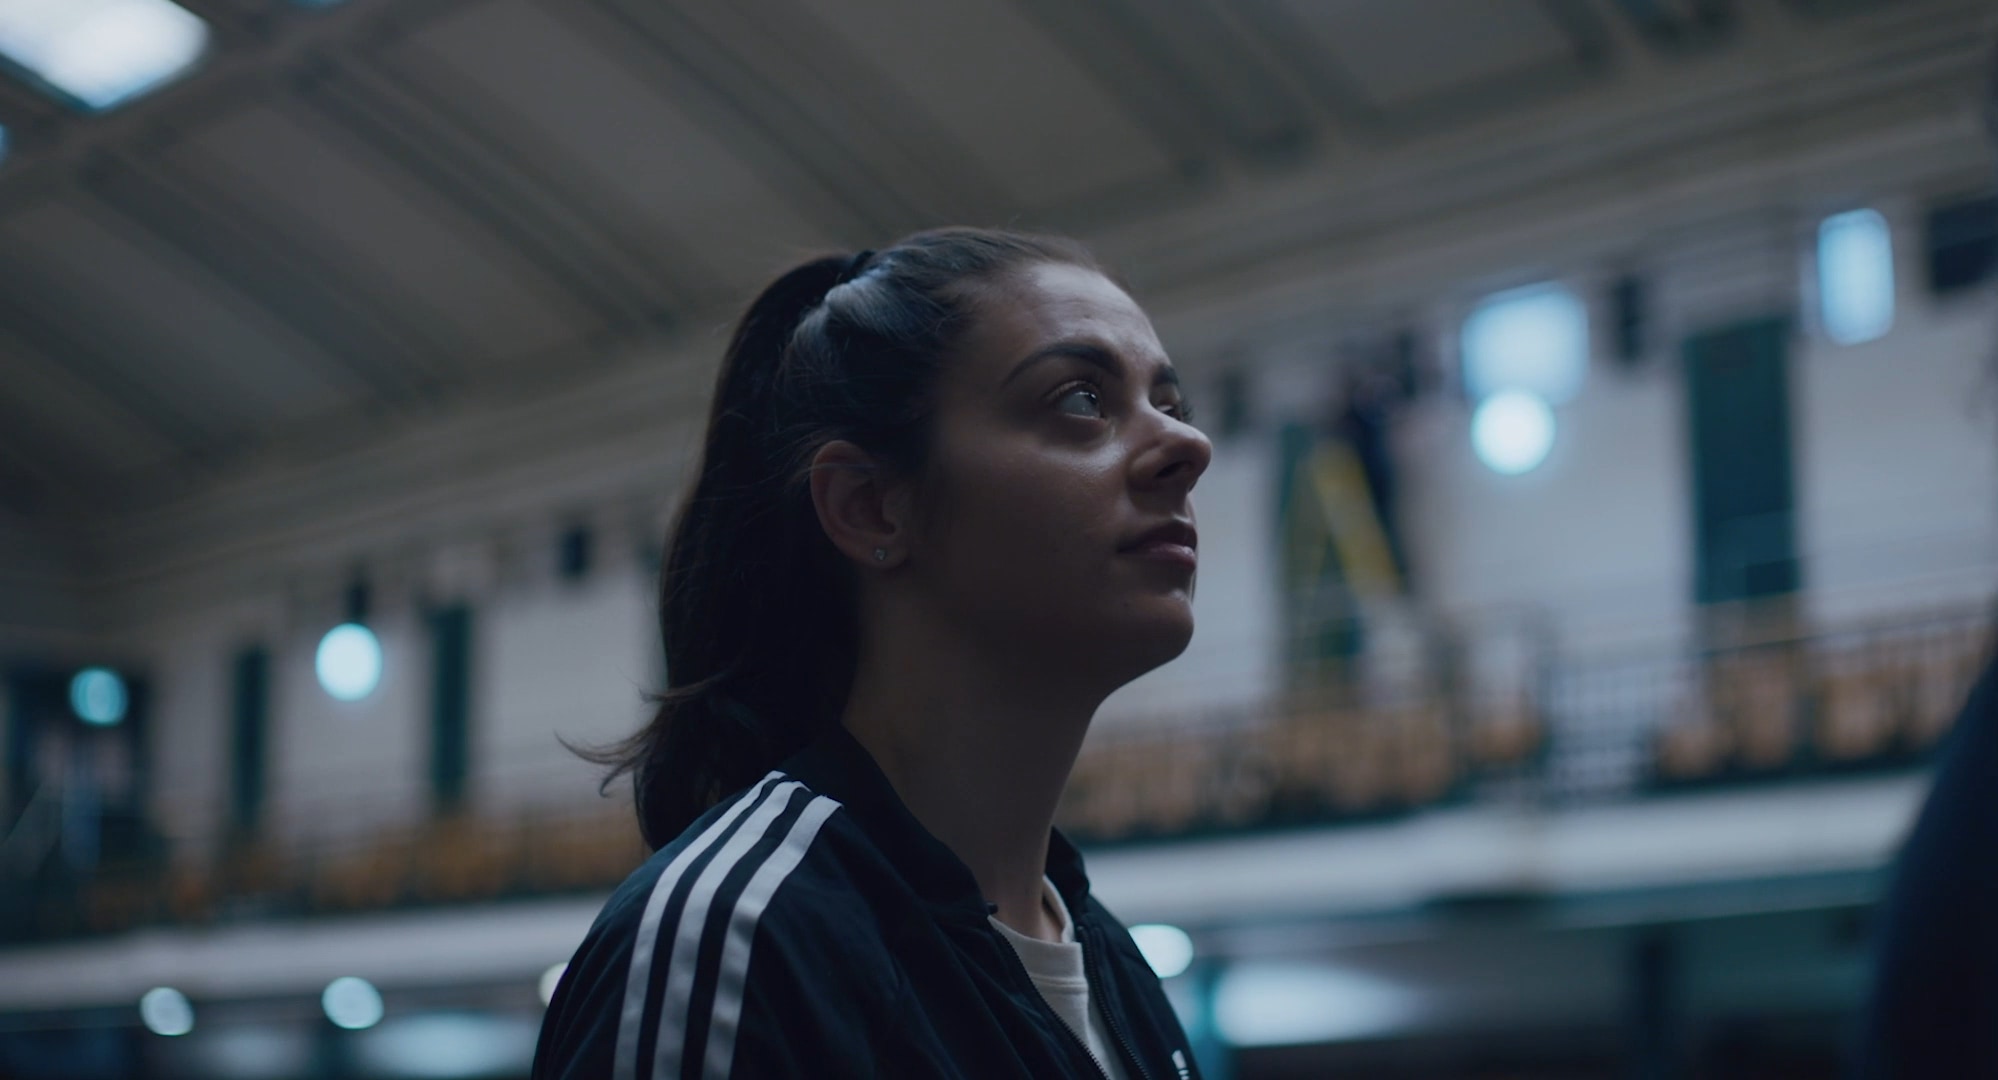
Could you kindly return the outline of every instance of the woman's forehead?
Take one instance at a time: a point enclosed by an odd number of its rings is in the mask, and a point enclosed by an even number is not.
[[[1097,270],[1067,264],[1043,263],[1024,268],[991,285],[982,298],[978,320],[966,344],[1000,364],[1050,342],[1071,339],[1092,341],[1140,359],[1162,352],[1148,316],[1124,290]]]

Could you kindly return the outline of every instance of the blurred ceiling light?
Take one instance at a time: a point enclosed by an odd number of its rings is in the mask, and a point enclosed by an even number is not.
[[[1503,475],[1519,475],[1537,468],[1549,454],[1555,435],[1555,419],[1547,403],[1533,394],[1513,391],[1497,394],[1485,400],[1473,414],[1471,435],[1474,452],[1486,466]]]
[[[183,1036],[194,1029],[194,1013],[191,1003],[183,993],[170,987],[156,987],[146,992],[140,1000],[139,1009],[142,1022],[153,1033],[163,1036]]]
[[[538,982],[538,991],[540,1000],[544,1006],[550,1004],[562,977],[566,971],[567,963],[563,962],[551,966],[542,974]]]
[[[1474,401],[1506,391],[1526,391],[1558,406],[1577,396],[1587,373],[1589,357],[1588,321],[1584,305],[1570,290],[1557,284],[1547,283],[1496,294],[1483,300],[1464,321],[1460,339],[1465,386]]]
[[[1223,971],[1215,988],[1214,1015],[1218,1035],[1236,1047],[1294,1045],[1327,1042],[1391,1034],[1416,1016],[1417,998],[1406,989],[1378,978],[1324,966],[1302,964],[1244,963]]]
[[[169,0],[0,0],[0,54],[60,95],[92,111],[104,110],[155,89],[190,69],[206,49],[209,31],[203,20]]]
[[[128,693],[123,679],[112,670],[102,667],[92,667],[81,670],[72,678],[69,688],[69,699],[73,711],[78,718],[89,724],[100,726],[113,726],[124,720],[128,706]]]
[[[351,975],[334,979],[322,993],[322,1006],[327,1016],[335,1025],[348,1030],[359,1030],[371,1027],[380,1021],[384,1014],[383,1000],[378,990],[366,980]]]
[[[328,694],[341,701],[358,701],[368,696],[379,684],[383,660],[381,646],[373,632],[363,625],[349,622],[336,626],[323,637],[316,652],[315,668],[319,681]]]
[[[1194,955],[1193,943],[1185,931],[1175,926],[1164,924],[1142,924],[1129,927],[1129,933],[1145,958],[1160,979],[1170,979],[1184,972],[1190,964]]]
[[[1891,234],[1885,218],[1873,209],[1861,209],[1830,216],[1819,225],[1817,249],[1817,278],[1822,324],[1828,336],[1837,343],[1848,345],[1878,339],[1891,329],[1894,317],[1895,289]]]

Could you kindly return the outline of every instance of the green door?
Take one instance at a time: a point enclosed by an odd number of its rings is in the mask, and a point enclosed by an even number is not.
[[[1783,595],[1799,588],[1787,359],[1789,322],[1779,316],[1695,334],[1684,344],[1689,418],[1697,601],[1713,603]]]

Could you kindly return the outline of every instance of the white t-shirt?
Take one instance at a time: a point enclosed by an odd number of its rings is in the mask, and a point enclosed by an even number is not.
[[[991,915],[990,920],[1014,948],[1035,987],[1063,1022],[1082,1038],[1086,1046],[1111,1080],[1127,1080],[1127,1075],[1109,1041],[1100,1008],[1093,1004],[1085,970],[1082,945],[1076,941],[1069,912],[1051,880],[1043,878],[1046,904],[1059,923],[1059,941],[1051,942],[1021,934]]]

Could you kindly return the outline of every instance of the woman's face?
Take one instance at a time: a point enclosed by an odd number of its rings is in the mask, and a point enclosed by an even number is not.
[[[1113,687],[1180,654],[1190,639],[1197,542],[1189,493],[1210,461],[1211,443],[1190,424],[1175,374],[1146,315],[1124,291],[1098,272],[1061,264],[1036,264],[978,288],[975,324],[944,368],[938,388],[933,466],[926,486],[922,526],[909,568],[950,619],[1031,662],[1055,664]]]

